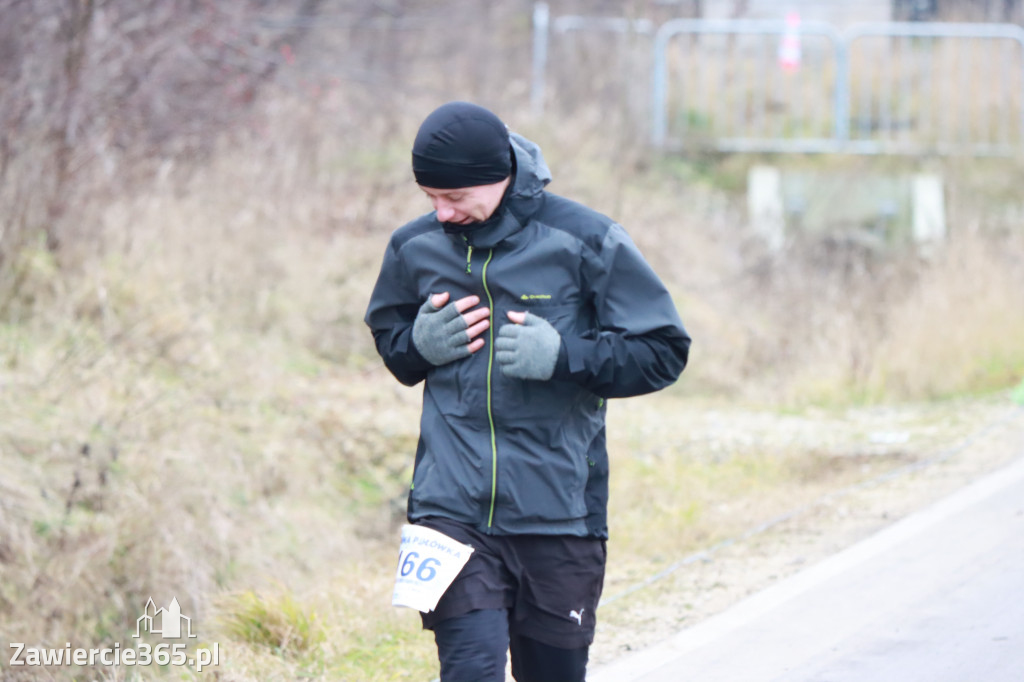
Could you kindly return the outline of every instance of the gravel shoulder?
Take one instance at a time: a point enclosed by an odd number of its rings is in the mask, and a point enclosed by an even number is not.
[[[651,443],[672,439],[681,447],[713,451],[737,446],[776,449],[786,448],[827,453],[837,458],[868,455],[889,456],[887,466],[853,482],[847,480],[831,489],[809,489],[806,498],[794,498],[787,512],[768,518],[751,518],[747,530],[651,570],[644,578],[616,579],[614,540],[610,545],[609,577],[600,613],[598,633],[590,654],[592,670],[627,653],[648,647],[843,549],[1010,462],[1024,450],[1024,409],[1002,396],[937,404],[857,409],[838,414],[822,413],[791,416],[755,411],[680,408],[668,401],[623,407],[617,417],[649,433]]]

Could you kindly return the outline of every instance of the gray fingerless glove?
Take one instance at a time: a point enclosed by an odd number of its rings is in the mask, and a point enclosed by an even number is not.
[[[470,341],[465,322],[452,301],[440,309],[432,304],[430,295],[419,310],[413,325],[412,340],[417,350],[427,361],[436,366],[444,365],[456,360],[470,355],[468,348]]]
[[[523,324],[508,323],[501,327],[494,345],[495,357],[503,372],[507,377],[532,380],[549,380],[553,374],[556,365],[562,338],[552,325],[542,318],[527,312]]]

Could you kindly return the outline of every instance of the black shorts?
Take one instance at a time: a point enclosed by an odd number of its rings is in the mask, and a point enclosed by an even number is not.
[[[559,648],[580,648],[592,644],[596,625],[596,609],[602,592],[606,560],[606,544],[604,540],[574,536],[518,535],[486,535],[467,525],[446,519],[434,517],[419,522],[475,549],[473,554],[432,612],[421,614],[424,628],[432,630],[436,623],[480,609],[508,609],[510,634],[524,636]]]

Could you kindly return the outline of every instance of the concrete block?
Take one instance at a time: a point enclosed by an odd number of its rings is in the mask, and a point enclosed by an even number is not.
[[[914,241],[919,244],[939,242],[944,241],[946,236],[946,222],[943,185],[942,180],[939,176],[931,174],[919,174],[914,177],[912,185],[913,216],[912,227],[912,233]]]
[[[785,240],[785,220],[780,169],[768,166],[752,166],[748,172],[747,198],[748,202],[748,218],[752,228],[765,242],[772,251],[781,250]]]

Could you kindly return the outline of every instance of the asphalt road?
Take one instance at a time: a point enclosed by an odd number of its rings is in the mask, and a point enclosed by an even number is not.
[[[1024,458],[838,554],[751,597],[663,643],[589,673],[588,682],[995,682],[1024,682],[1024,462]]]

